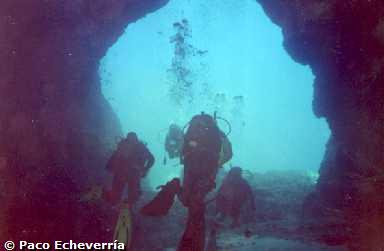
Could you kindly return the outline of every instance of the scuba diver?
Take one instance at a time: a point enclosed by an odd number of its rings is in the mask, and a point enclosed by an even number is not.
[[[214,117],[204,113],[202,113],[193,117],[186,132],[181,153],[181,162],[184,166],[184,175],[181,187],[177,178],[165,185],[162,190],[152,201],[142,208],[141,213],[145,215],[159,216],[166,214],[170,206],[164,206],[164,201],[168,201],[173,204],[173,200],[176,194],[179,199],[188,210],[188,216],[186,229],[179,244],[178,251],[203,251],[205,244],[205,219],[206,195],[216,187],[215,180],[218,169],[227,161],[231,159],[232,155],[232,147],[226,135],[220,130]],[[220,156],[223,154],[227,156]]]
[[[180,157],[184,139],[184,135],[183,131],[179,126],[175,124],[171,124],[168,131],[165,142],[165,148],[167,152],[170,159],[174,159],[175,158]]]
[[[128,187],[128,198],[126,202],[130,205],[133,205],[139,198],[141,194],[141,179],[147,175],[148,171],[153,165],[155,160],[153,156],[144,143],[140,142],[135,132],[129,132],[126,137],[126,138],[120,141],[117,148],[107,163],[107,168],[113,175],[112,190],[108,191],[104,190],[103,196],[106,200],[115,205],[121,202],[122,197],[126,184]]]
[[[184,166],[184,175],[182,187],[182,192],[179,197],[182,203],[187,207],[196,201],[202,201],[206,194],[214,189],[216,185],[215,182],[217,172],[220,167],[232,157],[232,148],[230,143],[226,136],[219,128],[215,120],[212,116],[203,113],[193,117],[189,124],[189,127],[185,135],[181,158],[181,162]],[[227,154],[224,156],[221,154]]]
[[[218,191],[216,198],[216,215],[221,213],[221,218],[230,217],[232,220],[232,227],[238,226],[241,213],[243,208],[249,203],[250,207],[250,212],[254,212],[255,208],[255,204],[252,189],[248,182],[242,177],[242,169],[239,167],[233,167],[228,173]]]

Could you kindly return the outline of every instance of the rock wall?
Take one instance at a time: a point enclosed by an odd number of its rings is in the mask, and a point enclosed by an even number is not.
[[[98,72],[99,61],[123,32],[127,24],[164,5],[167,0],[58,0],[52,1],[38,0],[1,0],[0,5],[0,136],[0,166],[1,184],[0,234],[1,238],[27,239],[31,240],[78,239],[84,236],[97,238],[98,234],[90,227],[100,225],[98,221],[101,211],[91,210],[79,202],[83,193],[92,185],[103,183],[103,168],[108,152],[121,132],[119,123],[111,108],[101,94]],[[83,222],[88,222],[88,229],[81,228]]]
[[[98,65],[101,58],[123,31],[127,24],[165,4],[167,0],[57,0],[53,1],[37,0],[1,0],[0,5],[0,106],[0,181],[2,205],[0,215],[0,233],[2,238],[14,237],[34,239],[77,238],[90,230],[79,228],[80,223],[88,221],[90,225],[100,225],[95,216],[103,214],[96,210],[89,213],[78,201],[86,187],[97,182],[102,182],[102,168],[107,152],[120,132],[118,122],[107,102],[102,98],[98,76]],[[349,224],[350,242],[351,247],[360,250],[377,250],[383,246],[380,236],[384,220],[382,215],[383,185],[382,167],[384,163],[383,95],[384,37],[384,2],[377,0],[364,1],[314,0],[258,0],[272,20],[283,28],[285,48],[296,61],[311,66],[315,75],[313,108],[317,116],[326,118],[332,131],[332,137],[328,145],[315,198],[327,209],[317,211],[326,214],[330,208],[340,211]]]
[[[315,75],[313,109],[317,116],[326,118],[332,131],[332,137],[328,144],[326,154],[320,170],[320,177],[316,195],[312,195],[323,208],[316,213],[331,214],[332,210],[340,210],[349,226],[345,229],[349,234],[348,242],[353,250],[380,250],[384,246],[380,233],[383,228],[384,217],[382,213],[383,191],[384,141],[383,112],[384,76],[383,72],[384,28],[384,2],[377,0],[365,1],[309,0],[258,0],[273,22],[281,26],[285,38],[284,45],[289,54],[299,63],[310,65]]]

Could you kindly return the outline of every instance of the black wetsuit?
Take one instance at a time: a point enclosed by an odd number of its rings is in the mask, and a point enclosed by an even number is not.
[[[154,158],[146,146],[141,141],[133,142],[128,142],[125,140],[119,143],[118,149],[114,152],[108,163],[107,167],[113,174],[112,190],[105,193],[106,199],[112,203],[115,204],[120,202],[126,185],[128,186],[128,203],[133,204],[138,200],[141,194],[141,188],[140,181],[147,173],[149,169],[154,163]]]
[[[203,251],[205,243],[205,205],[204,201],[207,194],[215,188],[215,180],[219,165],[221,146],[221,133],[214,120],[210,115],[196,115],[191,121],[190,126],[185,136],[182,154],[182,161],[184,165],[184,177],[180,199],[184,205],[188,208],[188,220],[186,229],[178,248],[178,251]]]

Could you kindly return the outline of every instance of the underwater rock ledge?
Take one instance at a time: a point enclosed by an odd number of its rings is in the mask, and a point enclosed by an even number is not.
[[[93,0],[76,1],[2,0],[0,4],[0,91],[1,104],[0,109],[0,152],[1,192],[2,206],[0,210],[0,239],[27,239],[31,240],[79,239],[83,237],[100,240],[96,229],[90,231],[81,227],[84,222],[89,222],[90,227],[100,225],[98,221],[102,208],[91,210],[79,202],[79,198],[84,190],[91,184],[103,182],[102,176],[107,156],[116,137],[121,135],[120,125],[108,102],[102,96],[98,73],[99,61],[123,32],[127,24],[167,4],[166,0],[125,1]]]
[[[122,33],[127,24],[164,5],[166,0],[128,1],[118,0],[72,1],[3,0],[0,3],[0,62],[0,95],[2,102],[0,108],[0,171],[3,178],[2,205],[0,212],[1,238],[12,236],[23,236],[34,239],[72,238],[75,233],[81,236],[82,230],[72,234],[73,229],[93,215],[80,214],[84,209],[76,203],[79,195],[86,185],[100,179],[108,148],[114,141],[114,137],[120,135],[120,129],[116,118],[108,104],[101,95],[98,71],[99,60]],[[283,28],[285,48],[296,61],[310,65],[316,77],[313,108],[316,115],[326,118],[333,133],[321,169],[321,176],[314,197],[317,202],[312,202],[315,212],[323,212],[330,208],[341,210],[349,225],[351,249],[364,250],[377,250],[384,247],[380,238],[384,223],[382,213],[384,179],[380,169],[384,164],[383,89],[384,19],[384,2],[377,0],[368,1],[304,0],[295,1],[277,0],[258,0],[272,20]],[[24,232],[20,225],[30,226],[36,230]],[[60,231],[55,228],[61,224]]]
[[[380,229],[383,229],[382,205],[383,201],[383,182],[382,167],[384,163],[384,156],[382,152],[384,148],[383,106],[382,98],[384,94],[383,55],[384,48],[383,37],[384,32],[383,27],[384,2],[376,0],[372,1],[336,1],[332,0],[318,1],[298,0],[300,1],[268,0],[258,0],[272,20],[281,27],[284,35],[284,46],[293,59],[300,63],[310,65],[315,75],[313,109],[317,116],[326,118],[332,132],[332,136],[327,146],[327,151],[321,167],[319,183],[315,193],[307,200],[312,200],[314,212],[327,214],[332,209],[341,210],[344,219],[348,222],[349,240],[350,248],[360,250],[381,250],[384,245],[380,236]]]

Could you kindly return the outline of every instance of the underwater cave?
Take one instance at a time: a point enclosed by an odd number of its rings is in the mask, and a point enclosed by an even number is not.
[[[182,166],[178,161],[164,158],[164,138],[171,122],[184,127],[194,115],[204,111],[208,114],[217,113],[219,126],[233,144],[233,157],[218,174],[218,186],[231,167],[239,165],[246,170],[243,174],[254,194],[256,209],[252,220],[244,220],[237,229],[211,222],[214,212],[213,203],[206,206],[208,247],[230,250],[382,250],[384,221],[383,211],[384,119],[383,95],[384,1],[252,0],[230,1],[102,0],[45,1],[4,0],[0,2],[0,166],[0,246],[8,240],[52,243],[56,240],[99,243],[110,243],[128,210],[112,205],[103,199],[104,189],[110,185],[111,175],[106,167],[121,138],[131,131],[136,131],[157,160],[143,183],[143,191],[137,209],[156,196],[156,187],[181,174]],[[133,209],[133,250],[174,250],[186,225],[186,209],[177,200],[167,216],[158,218],[143,216]]]
[[[315,117],[312,110],[313,89],[312,84],[314,77],[309,67],[298,64],[291,59],[284,49],[281,29],[270,21],[258,3],[251,1],[171,1],[164,7],[127,26],[124,33],[109,50],[101,62],[100,73],[103,94],[110,103],[119,118],[124,134],[134,130],[146,143],[157,159],[155,167],[151,169],[150,178],[153,187],[157,187],[182,171],[175,161],[163,165],[163,159],[165,154],[164,141],[169,125],[175,123],[183,127],[194,116],[202,111],[213,114],[216,110],[217,115],[227,120],[229,124],[219,120],[220,125],[229,136],[233,146],[234,155],[228,165],[238,165],[247,170],[262,172],[270,170],[293,170],[306,172],[315,180],[325,150],[325,146],[330,134],[326,121]],[[182,33],[175,24],[182,23],[182,19],[186,21],[186,33],[181,42],[172,40]],[[186,47],[186,57],[178,61],[178,47]],[[177,77],[182,67],[189,73],[180,81]],[[184,87],[187,81],[191,86]]]

